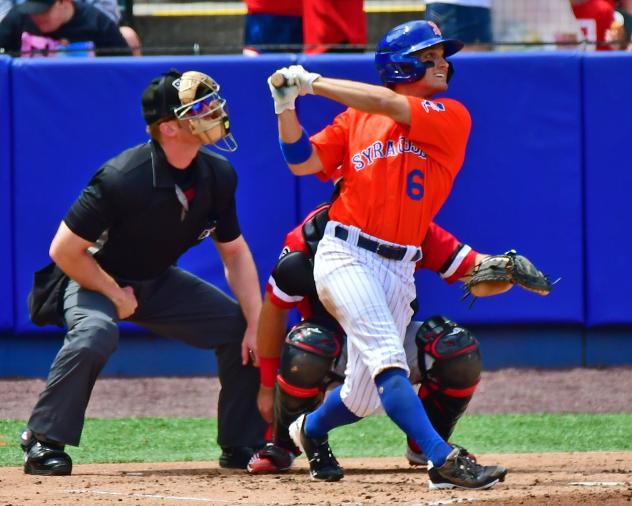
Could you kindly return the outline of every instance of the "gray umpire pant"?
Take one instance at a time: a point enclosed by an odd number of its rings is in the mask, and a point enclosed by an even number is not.
[[[218,444],[223,447],[240,446],[258,447],[263,444],[266,425],[257,408],[256,401],[259,384],[259,371],[251,365],[241,366],[241,343],[246,326],[245,319],[237,302],[207,282],[177,267],[172,267],[158,278],[143,282],[118,280],[122,286],[132,286],[138,301],[137,311],[128,320],[159,335],[177,339],[198,348],[215,350],[221,387],[218,405]],[[40,395],[27,426],[35,433],[51,440],[71,445],[79,445],[87,407],[93,387],[100,372],[118,346],[119,334],[116,309],[109,299],[97,292],[86,290],[71,280],[64,294],[64,316],[68,329],[64,342],[51,367],[45,389]]]

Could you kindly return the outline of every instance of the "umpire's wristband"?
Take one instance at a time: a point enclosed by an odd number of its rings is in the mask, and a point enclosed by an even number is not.
[[[289,164],[300,164],[308,160],[312,154],[313,148],[306,130],[302,127],[302,133],[300,138],[294,143],[286,143],[279,139],[280,147],[285,160]]]

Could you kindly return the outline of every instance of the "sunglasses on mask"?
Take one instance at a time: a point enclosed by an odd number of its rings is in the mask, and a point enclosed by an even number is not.
[[[184,105],[176,109],[175,113],[178,119],[195,119],[209,116],[212,118],[220,118],[224,113],[224,108],[226,101],[214,93],[205,96],[189,104]]]

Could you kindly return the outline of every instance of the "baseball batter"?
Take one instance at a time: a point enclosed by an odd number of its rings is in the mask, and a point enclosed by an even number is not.
[[[273,423],[272,441],[253,456],[247,468],[251,474],[274,473],[289,469],[298,452],[289,435],[289,425],[299,416],[316,408],[322,401],[324,392],[328,386],[343,380],[347,356],[344,332],[319,301],[314,283],[312,261],[328,219],[329,204],[323,204],[308,214],[305,220],[286,235],[281,254],[267,282],[257,337],[257,345],[260,357],[261,384],[257,403],[264,419]],[[445,440],[450,436],[456,423],[465,410],[478,384],[481,367],[478,343],[468,330],[443,317],[434,317],[425,322],[413,321],[408,326],[404,345],[412,384],[419,384],[418,391],[432,424]],[[469,275],[485,256],[459,241],[451,234],[433,222],[421,248],[428,253],[417,263],[417,268],[427,268],[437,273],[449,284],[461,279],[470,279]],[[405,454],[412,465],[426,465],[426,458],[410,440]],[[302,320],[286,334],[289,310],[298,308]]]
[[[429,461],[430,488],[488,488],[503,480],[507,471],[503,466],[480,466],[459,448],[450,446],[433,428],[422,405],[407,377],[409,372],[402,343],[412,314],[411,303],[415,297],[414,264],[422,257],[421,245],[431,222],[449,194],[453,182],[463,162],[471,125],[470,115],[464,106],[453,99],[432,100],[433,94],[447,90],[452,68],[446,58],[464,47],[461,41],[444,39],[436,25],[421,20],[402,24],[389,31],[378,44],[375,60],[380,76],[387,87],[323,77],[297,66],[281,69],[269,81],[278,119],[281,148],[291,170],[295,175],[333,174],[340,165],[345,182],[339,198],[331,205],[329,222],[315,256],[314,273],[319,298],[346,332],[349,357],[342,387],[334,390],[317,410],[293,423],[289,430],[295,442],[307,453],[313,479],[339,480],[343,473],[329,447],[327,434],[332,428],[357,421],[382,406],[387,415],[420,446]],[[310,139],[298,120],[294,107],[297,95],[317,94],[349,106],[327,127]],[[281,75],[283,87],[277,87]]]

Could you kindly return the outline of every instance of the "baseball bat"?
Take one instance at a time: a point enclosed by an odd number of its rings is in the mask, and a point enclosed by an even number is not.
[[[276,88],[281,88],[285,86],[286,86],[287,82],[285,77],[282,73],[278,72],[275,72],[271,77],[271,84]]]

